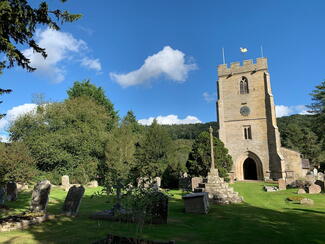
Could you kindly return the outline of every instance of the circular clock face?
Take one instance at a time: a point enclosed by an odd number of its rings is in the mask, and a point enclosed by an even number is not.
[[[250,112],[250,110],[248,106],[244,106],[240,108],[240,114],[244,116],[248,116]]]

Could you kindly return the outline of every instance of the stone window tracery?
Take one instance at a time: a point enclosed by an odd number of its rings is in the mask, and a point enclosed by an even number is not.
[[[249,93],[248,80],[247,78],[243,76],[240,82],[240,94],[247,94]]]

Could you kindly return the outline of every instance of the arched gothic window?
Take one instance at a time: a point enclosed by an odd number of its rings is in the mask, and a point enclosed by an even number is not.
[[[248,80],[247,78],[243,76],[240,82],[240,94],[247,94],[249,93]]]

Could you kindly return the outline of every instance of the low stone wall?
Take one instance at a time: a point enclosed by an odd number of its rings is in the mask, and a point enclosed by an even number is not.
[[[16,215],[18,216],[9,216],[5,218],[0,219],[0,232],[4,232],[16,230],[21,230],[29,228],[29,226],[37,224],[39,224],[45,221],[54,219],[56,217],[53,215],[46,215],[35,217],[20,215]]]

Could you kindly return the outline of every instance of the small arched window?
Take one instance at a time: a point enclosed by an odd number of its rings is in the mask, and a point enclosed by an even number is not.
[[[249,93],[248,80],[247,78],[243,76],[240,82],[240,94],[247,94]]]

